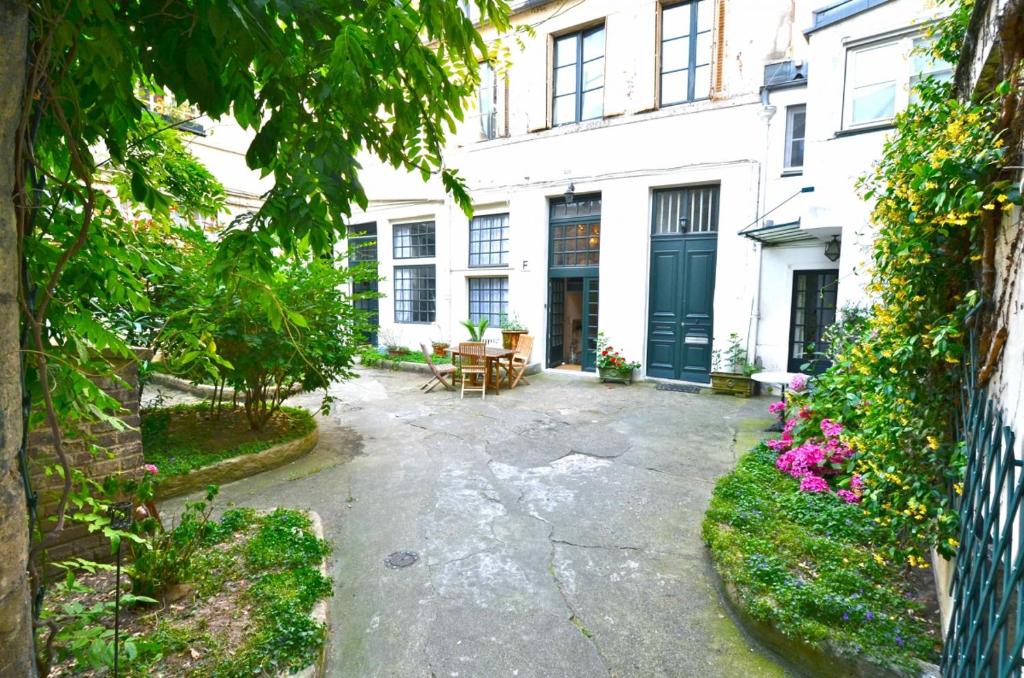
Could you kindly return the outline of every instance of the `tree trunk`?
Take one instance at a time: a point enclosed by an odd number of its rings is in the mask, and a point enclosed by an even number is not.
[[[28,24],[27,4],[17,0],[0,0],[0,68],[0,547],[5,555],[0,560],[0,676],[36,676],[27,566],[29,539],[26,497],[18,463],[18,452],[22,438],[22,416],[19,338],[19,313],[17,295],[20,264],[18,257],[16,217],[12,195],[14,183],[14,140],[23,102],[22,89],[26,74],[26,40]]]

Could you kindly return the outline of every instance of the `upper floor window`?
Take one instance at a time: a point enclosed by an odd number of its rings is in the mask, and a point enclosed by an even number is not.
[[[854,127],[888,122],[912,100],[912,87],[924,77],[930,76],[940,79],[950,79],[952,72],[950,65],[939,61],[924,53],[928,43],[918,36],[905,36],[883,42],[851,48],[847,55],[846,92],[844,111],[844,127]]]
[[[498,214],[474,217],[470,222],[469,267],[506,266],[508,262],[508,240],[509,214]]]
[[[394,224],[393,229],[393,255],[395,259],[435,257],[435,223],[431,221],[403,224]]]
[[[794,105],[786,108],[786,127],[784,165],[785,170],[793,170],[802,168],[804,163],[804,150],[806,119],[806,105]]]
[[[662,6],[661,36],[660,103],[664,106],[710,97],[711,83],[711,61],[713,53],[713,22],[714,0],[689,0],[678,4]]]
[[[603,115],[604,58],[605,52],[605,27],[603,25],[555,38],[554,47],[553,94],[552,122],[557,125],[599,118]]]
[[[497,77],[493,66],[487,62],[482,62],[479,67],[480,83],[478,97],[478,104],[480,120],[480,133],[481,139],[488,140],[497,138],[497,124],[498,98]]]

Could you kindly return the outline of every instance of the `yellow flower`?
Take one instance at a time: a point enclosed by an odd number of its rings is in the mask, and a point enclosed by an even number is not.
[[[991,210],[995,210],[996,206],[992,203],[988,203],[983,206],[983,209],[991,211]]]
[[[959,541],[951,537],[947,539],[947,543],[953,548],[957,548],[959,545]]]
[[[954,485],[954,489],[957,495],[962,495],[963,489],[963,483],[957,483],[955,484]]]
[[[877,552],[873,554],[873,556],[874,560],[880,565],[884,566],[886,562],[884,558],[878,553]]]
[[[927,439],[928,443],[928,447],[934,450],[938,450],[940,445],[937,437],[933,436],[928,436]]]

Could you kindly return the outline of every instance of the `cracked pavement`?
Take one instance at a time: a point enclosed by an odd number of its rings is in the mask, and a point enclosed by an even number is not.
[[[552,374],[530,376],[531,384],[482,401],[475,394],[462,401],[452,393],[422,394],[417,388],[427,377],[401,372],[361,371],[361,378],[331,388],[338,403],[332,413],[320,419],[320,444],[311,454],[288,465],[223,487],[219,503],[269,508],[278,505],[312,509],[321,515],[334,551],[330,562],[336,590],[330,604],[329,676],[523,677],[660,676],[777,676],[785,672],[736,628],[720,599],[700,537],[700,525],[715,479],[734,467],[733,435],[741,422],[764,416],[766,400],[656,391],[652,384],[600,385],[595,378]],[[417,552],[420,561],[405,569],[387,569],[384,558],[402,549]],[[288,403],[316,408],[317,394],[292,398]],[[165,506],[173,511],[186,497]]]

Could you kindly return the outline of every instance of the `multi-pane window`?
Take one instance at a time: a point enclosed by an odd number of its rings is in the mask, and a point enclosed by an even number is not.
[[[793,278],[793,295],[790,328],[790,344],[788,370],[792,372],[799,372],[808,369],[815,374],[828,367],[827,361],[822,360],[822,354],[827,350],[826,331],[836,320],[838,277],[837,270],[819,270],[817,271],[795,271]],[[811,363],[810,367],[804,368],[806,363]]]
[[[675,236],[693,233],[712,233],[718,231],[719,193],[719,186],[713,185],[658,190],[653,193],[653,205],[652,236]]]
[[[600,250],[600,223],[581,224],[551,224],[552,267],[567,267],[598,266]]]
[[[888,122],[910,102],[915,100],[912,88],[922,79],[929,76],[939,80],[949,80],[952,76],[952,68],[950,64],[936,59],[927,52],[928,40],[919,36],[906,36],[887,41],[851,48],[847,56],[846,88],[844,124],[847,128]]]
[[[507,266],[508,261],[508,246],[509,214],[498,214],[474,217],[470,223],[469,256],[469,267]]]
[[[436,274],[434,265],[400,266],[394,268],[394,289],[395,323],[434,323],[436,315]]]
[[[478,96],[478,102],[480,121],[480,133],[481,139],[490,140],[497,137],[497,77],[493,67],[490,63],[484,62],[479,65],[480,82]]]
[[[395,259],[435,257],[435,223],[431,221],[406,224],[394,224],[393,229],[393,255]]]
[[[554,44],[553,99],[552,119],[554,125],[558,125],[603,117],[604,60],[605,50],[605,29],[603,25],[556,38]]]
[[[477,322],[486,318],[491,326],[499,326],[508,311],[508,277],[484,277],[482,278],[469,278],[469,319],[473,322]]]
[[[785,169],[798,169],[803,167],[804,161],[805,132],[806,120],[806,105],[794,105],[786,108],[786,128],[784,165]]]
[[[662,6],[661,37],[660,98],[661,105],[670,105],[710,97],[711,81],[711,62],[713,51],[713,20],[714,0],[688,0],[682,3]]]

